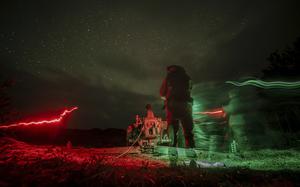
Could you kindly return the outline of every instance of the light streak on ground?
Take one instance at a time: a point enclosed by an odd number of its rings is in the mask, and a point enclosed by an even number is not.
[[[21,126],[39,125],[48,124],[57,124],[62,121],[64,117],[68,114],[69,114],[78,109],[78,107],[72,107],[71,109],[67,109],[62,112],[59,116],[59,117],[53,119],[38,121],[27,122],[23,122],[7,125],[0,126],[0,128],[7,128]]]

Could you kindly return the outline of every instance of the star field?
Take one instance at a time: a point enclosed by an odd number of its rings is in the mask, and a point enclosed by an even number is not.
[[[0,50],[2,77],[15,79],[17,83],[13,91],[16,106],[25,114],[70,105],[77,105],[81,108],[80,112],[74,120],[71,127],[87,128],[126,127],[135,113],[144,113],[144,106],[148,103],[152,103],[157,113],[162,114],[158,91],[161,81],[165,74],[165,66],[172,64],[184,65],[196,84],[205,81],[225,81],[229,79],[237,79],[243,76],[259,76],[261,70],[266,64],[266,58],[270,53],[291,43],[299,35],[300,27],[297,21],[300,17],[296,1],[275,1],[269,2],[253,1],[249,2],[233,1],[226,2],[220,1],[199,1],[181,2],[165,1],[153,2],[141,1],[137,2],[113,1],[24,1],[1,2],[1,11]]]

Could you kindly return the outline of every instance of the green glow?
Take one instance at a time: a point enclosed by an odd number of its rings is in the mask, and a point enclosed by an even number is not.
[[[193,105],[193,112],[194,126],[193,130],[196,148],[194,149],[197,154],[197,160],[205,160],[213,162],[222,162],[228,167],[240,167],[258,170],[278,170],[287,169],[300,171],[300,153],[298,148],[281,147],[285,139],[281,132],[273,129],[268,125],[277,125],[273,121],[269,122],[266,116],[266,110],[272,107],[273,96],[269,101],[269,97],[262,98],[258,93],[256,88],[266,89],[265,92],[271,95],[285,93],[288,99],[290,94],[295,97],[294,93],[299,94],[300,85],[300,81],[292,82],[275,81],[269,82],[254,79],[250,80],[249,79],[243,82],[231,81],[227,81],[226,84],[232,84],[235,88],[230,88],[224,84],[198,84],[193,91],[192,96],[194,100]],[[156,147],[155,151],[159,156],[156,158],[168,161],[173,164],[174,162],[173,154],[169,154],[177,151],[176,159],[177,165],[184,165],[184,161],[189,160],[188,151],[178,145],[181,148],[160,147]],[[221,107],[226,113],[226,118],[216,118],[206,115],[200,115],[196,112],[207,111]],[[285,102],[285,98],[277,102]],[[270,89],[283,89],[279,91]],[[245,86],[250,86],[247,88],[242,88]],[[182,136],[181,132],[177,133]]]
[[[289,170],[300,171],[300,152],[294,149],[280,150],[262,149],[254,151],[245,151],[241,154],[236,155],[228,153],[216,152],[203,151],[199,149],[194,149],[197,155],[196,160],[204,161],[206,160],[214,162],[223,162],[227,168],[235,168],[239,167],[257,170],[268,171],[272,170],[274,171]],[[177,152],[177,157],[176,155],[175,161],[178,166],[184,166],[183,162],[190,159],[187,154],[189,150],[182,148],[178,148],[163,146],[158,146],[154,148],[155,155],[149,155],[155,159],[171,162],[171,158],[174,163],[174,157],[168,153],[173,152]]]
[[[260,80],[248,80],[243,82],[231,81],[227,81],[224,83],[232,84],[239,87],[244,86],[253,86],[265,89],[296,89],[300,88],[300,81],[292,82],[277,81],[269,82],[264,81]]]
[[[200,150],[212,152],[220,149],[222,143],[221,139],[223,138],[220,136],[222,133],[223,129],[220,129],[220,125],[218,121],[217,121],[213,118],[206,115],[200,115],[196,113],[198,112],[205,111],[211,109],[211,103],[210,98],[213,99],[215,91],[212,87],[212,86],[207,85],[205,86],[199,86],[194,90],[192,95],[194,99],[193,108],[193,112],[194,126],[193,130],[195,143],[195,147]]]

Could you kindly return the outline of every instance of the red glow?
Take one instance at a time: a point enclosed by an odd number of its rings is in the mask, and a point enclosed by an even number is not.
[[[196,112],[195,114],[207,115],[215,117],[226,117],[226,114],[224,110],[222,109],[224,108],[219,108],[221,109],[216,109],[208,111],[200,112]]]
[[[57,124],[62,121],[63,118],[68,114],[79,108],[77,107],[72,107],[74,108],[64,110],[59,116],[60,117],[52,119],[39,121],[27,122],[22,122],[14,124],[0,126],[0,128],[6,128],[20,126],[38,125],[49,124]]]

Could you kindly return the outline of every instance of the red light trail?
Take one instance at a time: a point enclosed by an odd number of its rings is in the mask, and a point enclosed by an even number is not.
[[[211,111],[197,112],[195,114],[207,115],[211,116],[220,117],[225,117],[226,115],[225,111],[221,108],[222,109],[216,109]]]
[[[0,126],[0,128],[7,128],[21,126],[37,125],[50,124],[55,124],[61,122],[64,117],[68,114],[73,112],[74,111],[78,109],[78,107],[72,107],[71,109],[67,109],[62,112],[59,116],[58,118],[54,118],[54,119],[38,121],[28,122],[23,122],[7,125]]]

